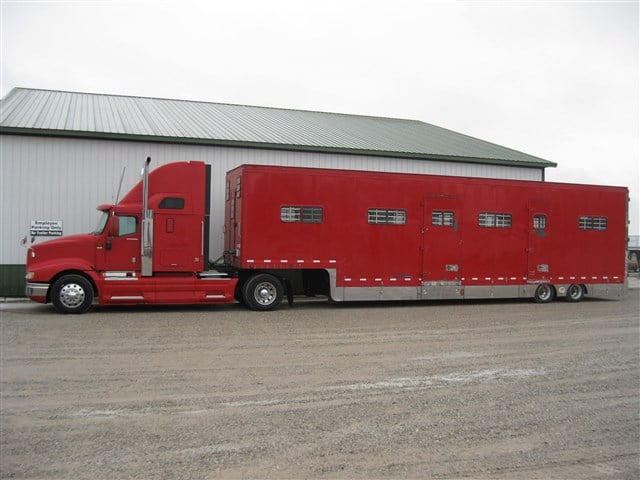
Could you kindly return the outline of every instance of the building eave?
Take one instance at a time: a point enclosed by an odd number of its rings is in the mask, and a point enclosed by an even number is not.
[[[102,132],[41,129],[0,126],[0,134],[28,136],[89,139],[162,143],[261,149],[304,152],[321,153],[331,153],[404,159],[426,160],[478,164],[544,169],[550,167],[557,167],[557,163],[542,159],[534,161],[518,160],[510,160],[494,158],[467,157],[425,153],[421,152],[405,152],[348,148],[324,146],[258,142],[205,138],[175,137]]]

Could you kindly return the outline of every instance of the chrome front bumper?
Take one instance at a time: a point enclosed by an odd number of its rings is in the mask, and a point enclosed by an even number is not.
[[[27,282],[26,284],[25,293],[28,298],[39,298],[46,299],[47,294],[49,287],[49,283],[31,283]]]

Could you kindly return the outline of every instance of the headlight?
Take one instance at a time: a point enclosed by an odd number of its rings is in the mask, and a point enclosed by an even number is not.
[[[25,276],[26,281],[27,280],[30,280],[34,278],[35,276],[35,272],[27,272]]]

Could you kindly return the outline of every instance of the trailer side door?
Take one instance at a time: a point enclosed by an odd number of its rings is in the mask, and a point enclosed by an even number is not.
[[[454,281],[460,278],[462,271],[462,232],[461,203],[460,198],[443,195],[425,195],[423,202],[423,218],[421,250],[421,269],[423,282],[442,281]]]
[[[527,257],[527,276],[529,280],[549,280],[551,272],[551,250],[549,205],[544,202],[530,202],[528,210],[528,234]]]

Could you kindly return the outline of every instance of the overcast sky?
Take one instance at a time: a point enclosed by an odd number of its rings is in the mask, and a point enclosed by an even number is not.
[[[639,234],[639,31],[638,2],[437,2],[392,0],[220,1],[1,1],[2,32],[0,94],[4,97],[14,86],[183,99],[418,119],[557,162],[559,167],[546,170],[548,181],[625,185],[631,189],[631,234]]]

